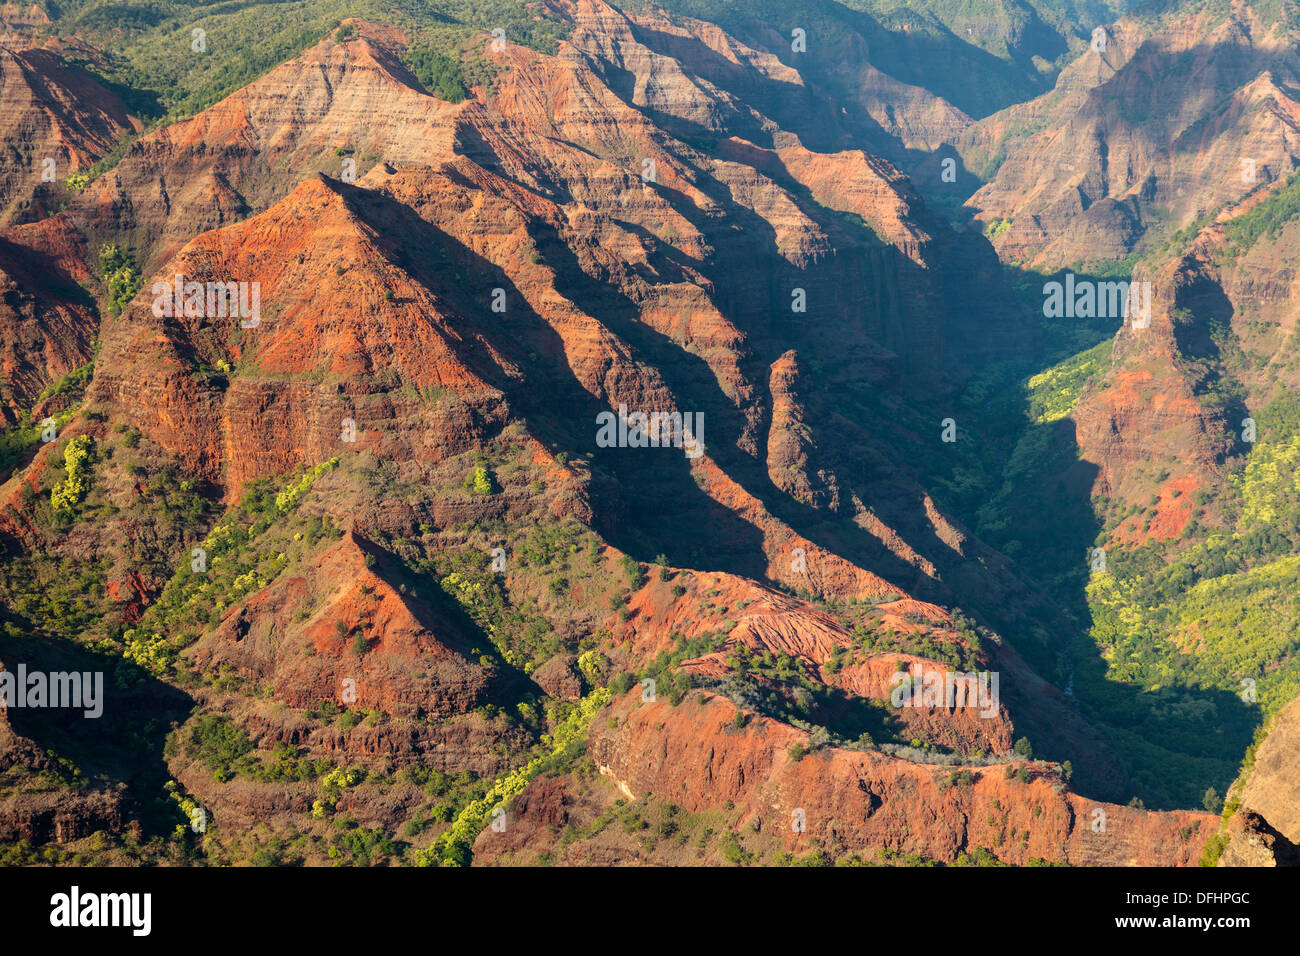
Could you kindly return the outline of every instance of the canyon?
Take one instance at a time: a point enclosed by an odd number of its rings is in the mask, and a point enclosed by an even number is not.
[[[551,0],[518,5],[500,40],[486,23],[447,28],[392,9],[339,18],[232,88],[132,89],[157,63],[75,23],[6,11],[0,41],[0,132],[13,159],[0,183],[0,662],[104,675],[104,719],[0,709],[0,860],[22,864],[692,865],[767,864],[1173,866],[1294,864],[1294,815],[1287,811],[1300,662],[1292,618],[1264,627],[1213,602],[1242,588],[1248,608],[1285,609],[1297,558],[1295,284],[1293,38],[1289,23],[1244,5],[1115,15],[1103,52],[1087,45],[1093,27],[1036,5],[1023,31],[938,14],[923,30],[832,3],[834,31],[808,9]],[[1058,276],[1142,291],[1114,314],[1045,309],[1043,290]],[[895,690],[925,675],[993,674],[992,695],[898,705]],[[917,68],[925,43],[953,51],[954,75],[984,78],[982,90]],[[683,448],[632,440],[640,422],[693,422]],[[217,289],[250,308],[210,308]],[[160,27],[138,43],[178,42]]]

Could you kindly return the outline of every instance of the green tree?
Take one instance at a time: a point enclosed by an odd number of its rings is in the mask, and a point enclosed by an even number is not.
[[[476,495],[492,495],[496,489],[494,478],[490,471],[485,466],[476,466],[466,478],[463,484]]]
[[[645,581],[645,574],[639,562],[629,555],[622,558],[622,565],[628,580],[629,587],[635,592],[641,588]]]
[[[98,255],[101,274],[108,291],[108,307],[111,315],[117,316],[128,303],[132,300],[143,284],[143,278],[136,269],[131,256],[114,243],[101,246]]]
[[[51,504],[55,511],[70,511],[84,499],[90,488],[90,473],[94,449],[93,441],[89,436],[80,435],[73,438],[65,448],[64,457],[66,477],[63,483],[54,487],[51,492]]]

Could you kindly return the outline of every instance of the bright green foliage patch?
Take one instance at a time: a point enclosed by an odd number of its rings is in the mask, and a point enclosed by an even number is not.
[[[537,756],[524,766],[501,776],[483,797],[470,803],[431,847],[416,854],[414,861],[417,866],[451,865],[462,866],[471,863],[473,841],[487,824],[492,813],[498,807],[503,808],[556,758],[571,756],[570,751],[584,746],[586,730],[595,714],[612,699],[609,690],[601,688],[588,695],[543,740],[543,744],[551,746],[549,752]]]
[[[63,482],[52,490],[51,503],[55,511],[71,511],[84,500],[90,488],[91,476],[94,454],[94,441],[88,435],[79,435],[68,442],[64,452],[64,460],[66,476]]]
[[[473,494],[481,496],[493,494],[497,489],[495,480],[489,469],[483,466],[476,466],[467,476],[464,483],[464,487],[470,490]]]
[[[99,249],[98,257],[100,272],[108,293],[107,305],[110,315],[117,316],[135,296],[142,286],[143,280],[130,255],[115,244],[106,244]]]
[[[1030,378],[1027,385],[1029,418],[1036,424],[1047,424],[1063,418],[1073,410],[1088,382],[1107,366],[1113,342],[1106,340]]]
[[[291,558],[281,547],[292,546],[299,555],[313,548],[319,540],[337,538],[337,533],[319,516],[304,520],[286,520],[318,477],[339,464],[337,458],[310,469],[277,492],[269,480],[251,484],[239,506],[216,525],[189,556],[138,625],[124,632],[125,656],[161,677],[174,671],[180,651],[198,639],[205,628],[216,621],[222,612],[253,592],[262,589],[287,567]]]

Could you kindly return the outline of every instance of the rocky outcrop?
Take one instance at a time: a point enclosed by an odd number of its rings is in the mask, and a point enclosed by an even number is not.
[[[1300,777],[1295,770],[1300,757],[1300,699],[1278,712],[1268,735],[1257,749],[1253,766],[1241,790],[1238,808],[1227,824],[1228,842],[1219,859],[1219,866],[1300,866]]]
[[[0,702],[0,842],[13,843],[25,841],[36,846],[49,843],[64,844],[88,836],[97,831],[118,832],[126,825],[126,795],[121,788],[105,788],[86,785],[75,787],[60,786],[60,765],[37,743],[15,732],[6,707]],[[0,672],[7,669],[0,661]]]
[[[947,768],[907,762],[880,753],[830,749],[798,757],[789,748],[808,739],[800,730],[760,718],[741,728],[730,727],[737,709],[723,698],[694,695],[675,708],[666,702],[643,703],[636,691],[612,705],[613,722],[592,725],[591,756],[634,795],[648,793],[696,811],[727,801],[742,809],[741,822],[778,836],[790,851],[823,848],[837,856],[885,849],[951,863],[959,853],[984,848],[1006,863],[1023,864],[1033,859],[1084,865],[1193,865],[1214,829],[1214,816],[1187,812],[1156,813],[1088,801],[1064,790],[1055,767],[1029,763],[1030,782],[1009,779],[1002,766],[968,768],[966,778]]]
[[[126,826],[124,801],[122,793],[93,790],[87,793],[52,790],[44,793],[25,793],[14,796],[0,797],[0,841],[8,842],[27,841],[34,845],[70,843],[99,831],[113,833],[121,832]]]
[[[331,37],[196,116],[152,132],[133,143],[113,170],[93,183],[72,206],[69,213],[92,230],[117,232],[143,253],[139,265],[147,275],[197,234],[265,210],[315,171],[339,178],[348,167],[357,178],[379,159],[408,165],[451,154],[451,117],[458,109],[425,94],[397,56],[378,40],[394,42],[392,29],[357,22],[361,29],[359,37],[340,43]]]
[[[369,222],[376,211],[353,187],[315,177],[266,214],[195,239],[166,269],[154,274],[131,307],[105,329],[103,355],[92,389],[92,400],[118,409],[150,438],[185,460],[190,471],[226,485],[233,496],[251,478],[281,473],[303,461],[319,462],[354,445],[388,454],[431,459],[446,453],[446,441],[462,447],[474,440],[474,421],[465,405],[422,419],[420,389],[472,396],[484,431],[503,414],[490,387],[472,369],[477,362],[460,332],[435,319],[447,309],[429,289],[402,267],[397,247]],[[160,298],[171,312],[176,275],[209,289],[213,283],[235,282],[246,306],[255,294],[261,303],[258,316],[237,314],[224,299],[213,314],[166,316],[153,314]],[[371,426],[376,417],[406,419],[406,427],[387,436]],[[205,379],[190,374],[196,365],[239,369]],[[402,395],[384,395],[401,380],[410,388]],[[393,215],[380,205],[380,217]]]
[[[1263,20],[1243,3],[1226,14],[1174,12],[1162,21],[1124,20],[1107,28],[1105,50],[1090,50],[1060,73],[1055,90],[1033,102],[1008,108],[961,134],[960,147],[972,169],[1005,157],[991,181],[967,202],[982,223],[996,226],[994,242],[1004,259],[1046,269],[1123,260],[1133,252],[1270,183],[1290,176],[1300,149],[1300,104],[1292,96],[1300,65],[1284,25]],[[1195,84],[1174,79],[1195,77]]]
[[[0,421],[9,426],[34,409],[33,405],[43,389],[90,361],[98,324],[98,309],[77,283],[87,280],[85,241],[62,215],[0,234],[0,376]]]
[[[69,65],[55,49],[2,46],[0,50],[0,128],[3,132],[6,160],[0,167],[0,225],[31,221],[53,212],[61,186],[73,174],[84,170],[112,149],[120,137],[140,127],[121,100],[86,71]]]
[[[1192,262],[1174,261],[1153,274],[1138,270],[1133,281],[1150,283],[1153,299],[1149,328],[1138,327],[1130,320],[1117,332],[1110,373],[1085,391],[1072,415],[1076,425],[1075,438],[1086,460],[1098,464],[1095,493],[1126,501],[1149,495],[1158,470],[1173,471],[1170,480],[1184,488],[1209,485],[1219,477],[1221,463],[1234,445],[1223,409],[1209,409],[1199,395],[1204,377],[1186,366],[1188,338],[1202,332],[1214,316],[1197,307],[1198,292],[1206,287],[1205,277]]]
[[[1014,739],[1011,717],[994,692],[992,700],[961,699],[933,702],[920,696],[900,708],[892,698],[896,688],[915,679],[920,687],[923,673],[946,675],[955,669],[949,664],[907,653],[858,654],[846,665],[840,658],[855,642],[839,621],[799,600],[727,574],[693,575],[685,594],[677,598],[666,582],[650,582],[628,604],[635,614],[615,637],[620,665],[631,670],[644,666],[662,651],[675,649],[674,640],[698,638],[709,633],[721,638],[721,649],[680,664],[685,672],[708,683],[725,682],[732,669],[730,658],[737,650],[793,658],[818,682],[849,697],[870,699],[889,709],[906,739],[918,738],[961,753],[1009,753]],[[880,605],[879,621],[874,626],[891,633],[919,633],[963,652],[968,651],[947,613],[935,606],[909,599]]]
[[[292,708],[307,709],[326,701],[382,712],[394,717],[442,720],[469,712],[491,699],[492,674],[468,653],[470,637],[416,598],[401,593],[370,565],[377,564],[373,547],[350,532],[318,560],[306,575],[283,576],[225,615],[220,624],[193,649],[194,664],[206,671],[227,667],[244,678],[273,688],[276,700]]]

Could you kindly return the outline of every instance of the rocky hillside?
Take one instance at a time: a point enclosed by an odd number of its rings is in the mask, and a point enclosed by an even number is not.
[[[0,837],[6,862],[467,864],[549,862],[1194,865],[1215,833],[1218,807],[1191,810],[1210,781],[1223,787],[1260,715],[1226,690],[1253,673],[1269,707],[1291,689],[1290,643],[1251,643],[1253,671],[1228,655],[1222,629],[1189,601],[1167,639],[1200,659],[1213,684],[1132,702],[1107,674],[1097,629],[1149,596],[1148,542],[1251,531],[1290,465],[1285,407],[1259,421],[1279,470],[1243,479],[1244,510],[1226,503],[1245,455],[1236,421],[1292,385],[1285,273],[1289,194],[1281,181],[1144,264],[1132,277],[1155,287],[1149,327],[1068,329],[1044,320],[1001,230],[989,240],[929,204],[906,175],[944,143],[996,152],[1028,110],[1046,123],[1066,86],[1087,101],[1100,82],[1074,26],[1038,7],[1017,8],[1015,29],[960,42],[961,19],[942,9],[927,22],[1010,107],[981,121],[902,68],[927,41],[878,11],[835,39],[843,69],[796,58],[783,29],[694,7],[551,0],[527,8],[538,32],[427,31],[410,15],[347,20],[194,114],[120,126],[82,144],[91,175],[59,183],[59,209],[27,206],[0,235],[5,422],[0,494],[0,660],[35,668],[35,648],[58,648],[46,669],[103,670],[114,689],[102,722],[16,709],[1,730]],[[1240,569],[1258,594],[1281,586],[1290,538]],[[926,675],[972,675],[971,696],[936,694]],[[1095,227],[1068,208],[1044,233],[1054,241]],[[1097,543],[1112,557],[1108,576],[1085,582],[1083,555]],[[186,76],[171,113],[220,88]],[[653,416],[681,425],[661,445],[637,440]],[[85,91],[66,128],[91,129]],[[1056,99],[1026,102],[1058,71]],[[1027,145],[1016,161],[1044,189]]]
[[[1296,817],[1297,798],[1295,777],[1297,720],[1300,709],[1294,702],[1278,714],[1269,733],[1255,752],[1253,767],[1245,777],[1244,785],[1230,806],[1225,832],[1227,841],[1218,860],[1219,866],[1300,866],[1300,852],[1296,849],[1300,831]]]
[[[75,63],[78,51],[52,47],[23,46],[20,40],[7,45],[0,40],[0,125],[5,130],[6,154],[0,178],[0,225],[43,218],[54,210],[62,198],[60,185],[85,171],[112,148],[124,134],[140,126],[120,97]]]
[[[1105,37],[1062,71],[1051,93],[1010,107],[965,129],[955,141],[966,166],[988,180],[967,203],[1005,259],[1035,269],[1077,268],[1108,272],[1181,230],[1201,223],[1223,208],[1292,175],[1300,149],[1300,105],[1294,97],[1298,68],[1294,27],[1288,19],[1242,2],[1194,8],[1177,4],[1124,18],[1103,28]]]

